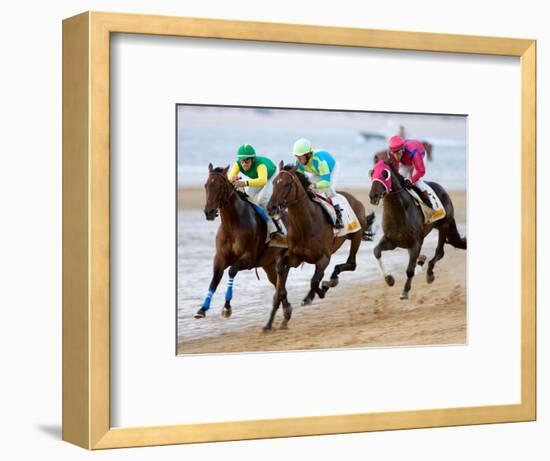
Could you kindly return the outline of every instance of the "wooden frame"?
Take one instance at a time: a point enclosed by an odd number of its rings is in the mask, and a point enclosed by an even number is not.
[[[536,411],[536,182],[536,41],[530,40],[296,25],[235,21],[86,12],[63,21],[63,439],[89,449],[143,446],[198,442],[295,436],[535,420]],[[376,48],[510,56],[521,57],[522,182],[521,377],[521,404],[489,406],[362,414],[133,428],[110,428],[110,316],[110,275],[109,50],[111,33],[134,33]]]

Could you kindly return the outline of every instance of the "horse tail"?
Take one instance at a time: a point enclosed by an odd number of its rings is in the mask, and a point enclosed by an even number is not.
[[[376,213],[372,212],[365,216],[365,220],[363,228],[363,232],[362,239],[365,241],[372,241],[374,236],[374,231],[372,230],[372,226],[375,220],[375,214]]]
[[[466,237],[461,237],[458,231],[455,219],[453,218],[450,223],[449,230],[447,237],[446,242],[450,244],[456,248],[463,249],[467,249],[467,241]]]

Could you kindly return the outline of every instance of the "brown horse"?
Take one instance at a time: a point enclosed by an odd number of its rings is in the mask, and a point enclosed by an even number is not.
[[[229,276],[224,307],[222,313],[223,317],[230,317],[232,310],[230,302],[232,298],[233,281],[239,271],[261,267],[265,271],[270,282],[275,286],[277,278],[275,266],[277,260],[286,250],[281,248],[269,247],[266,242],[267,226],[265,222],[246,199],[243,193],[236,190],[227,177],[228,168],[215,168],[209,163],[208,168],[209,174],[205,185],[206,197],[206,204],[204,210],[207,220],[214,220],[218,215],[218,209],[221,215],[221,224],[218,229],[216,237],[216,252],[213,264],[213,273],[208,292],[202,306],[195,315],[195,318],[203,318],[210,307],[211,299],[223,275],[225,269],[229,267]]]
[[[423,213],[410,194],[404,187],[404,179],[393,167],[390,162],[380,160],[371,173],[372,185],[369,196],[372,205],[378,205],[382,199],[384,208],[382,227],[384,235],[374,249],[374,255],[376,259],[381,273],[388,285],[393,286],[395,282],[393,276],[385,273],[381,260],[382,251],[392,250],[397,247],[407,249],[409,253],[409,261],[406,272],[407,279],[400,299],[407,299],[410,290],[416,264],[422,265],[425,259],[419,258],[424,239],[434,228],[438,230],[438,243],[434,257],[429,262],[427,272],[427,282],[431,283],[435,280],[434,269],[435,263],[444,257],[444,244],[447,243],[457,248],[466,249],[467,243],[466,238],[462,238],[459,234],[454,217],[454,210],[452,202],[446,191],[439,184],[432,182],[427,182],[437,195],[445,209],[447,215],[442,219],[431,224],[425,224]]]
[[[268,205],[268,213],[273,214],[284,208],[288,208],[288,249],[277,264],[277,286],[270,318],[263,330],[271,330],[274,318],[280,303],[283,302],[284,319],[281,326],[286,327],[293,310],[287,300],[286,281],[290,267],[296,267],[305,262],[315,265],[315,272],[311,280],[309,292],[303,300],[301,305],[310,305],[316,294],[323,299],[326,291],[338,284],[338,275],[343,271],[352,271],[356,269],[356,255],[362,240],[369,235],[368,231],[374,219],[374,212],[366,217],[364,206],[349,193],[340,192],[349,202],[361,224],[361,230],[342,237],[335,237],[332,224],[319,204],[313,201],[308,189],[311,184],[305,175],[297,171],[297,167],[290,165],[284,166],[282,161],[279,166],[280,171],[274,180],[274,189]],[[347,239],[351,241],[350,252],[346,263],[336,265],[329,282],[320,283],[333,253],[337,251]]]

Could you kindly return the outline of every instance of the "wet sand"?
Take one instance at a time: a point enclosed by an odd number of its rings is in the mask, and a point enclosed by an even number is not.
[[[353,348],[425,345],[465,344],[467,339],[466,319],[465,251],[449,249],[441,266],[436,266],[436,281],[428,286],[423,272],[415,277],[409,300],[403,301],[399,299],[404,282],[404,273],[400,276],[396,273],[396,284],[390,288],[382,281],[368,282],[351,286],[344,283],[328,292],[324,300],[315,300],[312,306],[293,305],[293,316],[286,331],[278,328],[283,312],[278,313],[275,329],[267,334],[263,332],[260,325],[239,331],[181,343],[178,348],[178,353],[197,353],[318,349],[349,347]],[[269,313],[266,309],[266,320]]]
[[[279,329],[283,310],[279,310],[274,330],[268,333],[262,332],[262,326],[267,320],[270,308],[269,302],[263,303],[265,321],[256,325],[247,325],[240,329],[180,342],[178,346],[178,354],[268,351],[336,348],[345,347],[377,347],[449,344],[463,344],[467,341],[466,278],[466,252],[446,245],[444,258],[435,266],[436,281],[430,285],[426,283],[425,271],[421,272],[414,278],[409,300],[403,301],[399,299],[405,280],[406,252],[402,257],[403,261],[393,265],[392,273],[396,279],[396,285],[390,288],[379,278],[346,280],[346,274],[342,274],[340,285],[328,292],[325,300],[315,299],[312,306],[302,307],[298,297],[290,299],[294,309],[288,330]],[[204,191],[200,189],[181,189],[179,193],[181,209],[199,208],[204,205]],[[462,191],[450,192],[454,204],[457,222],[464,224],[466,220],[466,194]],[[220,310],[213,306],[207,318],[199,320],[191,319],[185,321],[198,322],[220,321],[235,323],[245,314],[235,309],[232,319],[220,319]],[[350,190],[370,209],[368,202],[368,190]],[[423,252],[430,258],[433,254],[433,244],[425,245]],[[374,258],[368,261],[368,266],[374,266]],[[381,237],[381,229],[374,240]]]

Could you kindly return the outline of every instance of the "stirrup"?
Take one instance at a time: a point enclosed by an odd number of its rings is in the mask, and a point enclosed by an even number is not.
[[[344,225],[342,215],[342,210],[339,205],[333,205],[336,215],[336,220],[334,224],[334,228],[337,229],[343,229]]]

